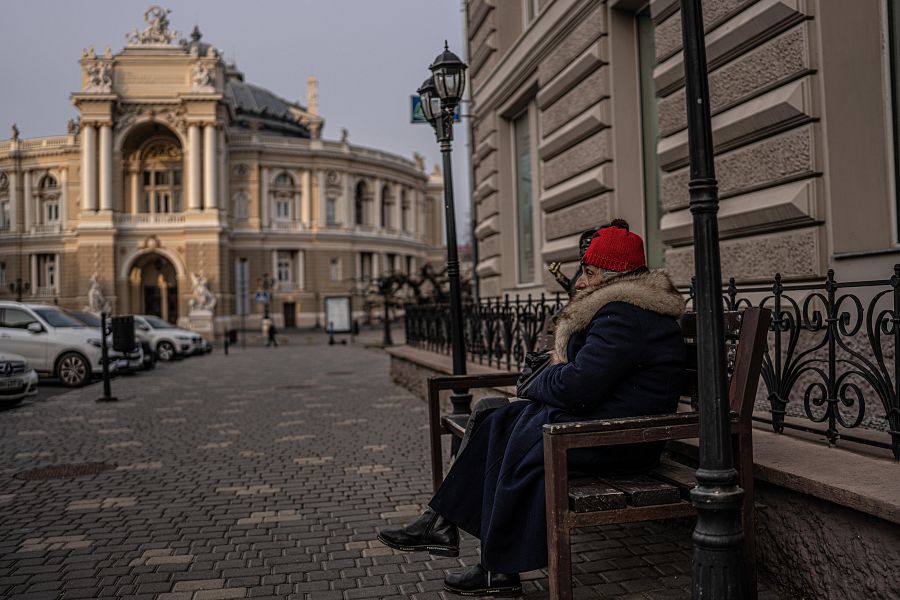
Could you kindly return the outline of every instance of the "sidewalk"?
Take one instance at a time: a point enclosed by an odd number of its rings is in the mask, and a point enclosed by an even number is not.
[[[113,391],[120,403],[96,404],[96,386],[0,412],[0,597],[37,599],[119,597],[146,599],[307,598],[318,600],[368,598],[451,598],[440,591],[446,571],[477,563],[477,541],[466,536],[460,559],[432,559],[429,555],[396,553],[375,541],[376,530],[388,523],[403,523],[415,516],[430,496],[424,404],[388,381],[388,359],[383,352],[356,344],[328,346],[324,335],[300,333],[279,348],[249,347],[163,365],[154,372],[114,380]],[[611,527],[575,536],[577,598],[688,598],[690,587],[690,523]],[[543,572],[527,573],[526,598],[546,598]],[[49,465],[70,465],[60,474],[28,472]],[[72,478],[76,465],[101,473]]]

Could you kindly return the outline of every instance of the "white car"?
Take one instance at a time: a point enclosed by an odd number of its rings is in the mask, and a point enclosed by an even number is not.
[[[29,366],[26,359],[21,355],[0,351],[0,403],[15,403],[29,396],[37,395],[38,376],[34,369]]]
[[[13,352],[24,357],[37,372],[57,377],[65,386],[78,387],[89,382],[93,374],[102,374],[101,349],[102,342],[98,331],[87,327],[55,306],[12,302],[0,302],[0,351]]]
[[[203,352],[206,346],[205,338],[194,332],[180,328],[158,317],[151,315],[135,315],[135,327],[144,336],[149,339],[151,348],[155,350],[158,358],[163,361],[170,361],[177,358]]]

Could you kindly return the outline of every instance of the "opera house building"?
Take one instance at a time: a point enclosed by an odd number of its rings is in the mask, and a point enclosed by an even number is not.
[[[254,292],[267,286],[272,292],[271,314],[279,326],[307,326],[321,321],[325,297],[346,295],[385,271],[412,273],[442,250],[442,183],[439,170],[427,175],[422,157],[407,158],[351,144],[345,129],[336,141],[324,140],[314,77],[308,78],[306,105],[284,99],[252,83],[195,29],[189,39],[177,39],[165,11],[153,6],[145,15],[146,25],[128,35],[128,44],[119,52],[86,49],[81,57],[82,87],[70,96],[77,112],[64,135],[32,139],[21,137],[14,125],[11,138],[0,144],[0,298],[44,302],[80,309],[88,303],[89,290],[99,287],[115,313],[156,314],[172,322],[186,321],[199,279],[215,298],[215,321],[225,327],[238,314],[250,314],[249,327],[262,312]]]

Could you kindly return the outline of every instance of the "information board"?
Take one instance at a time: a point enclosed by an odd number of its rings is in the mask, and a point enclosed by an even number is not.
[[[325,314],[325,320],[326,332],[330,328],[336,333],[350,333],[352,324],[351,303],[351,296],[336,296],[324,298]]]

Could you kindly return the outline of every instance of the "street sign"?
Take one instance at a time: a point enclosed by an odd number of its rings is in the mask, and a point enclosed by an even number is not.
[[[420,97],[417,95],[411,95],[410,98],[411,102],[410,106],[411,110],[411,123],[415,124],[420,123],[428,123],[427,119],[426,119],[422,110]],[[458,105],[455,112],[454,117],[454,122],[460,122],[461,118]],[[434,98],[433,102],[438,102],[440,101]]]
[[[257,291],[255,294],[255,300],[257,304],[265,305],[269,304],[269,291]]]

